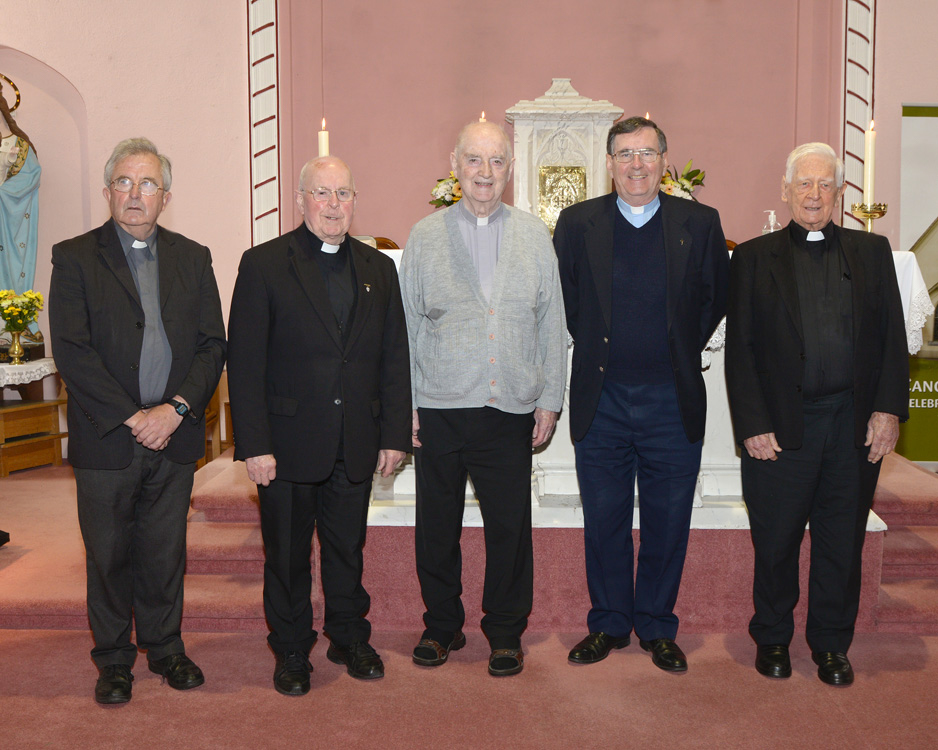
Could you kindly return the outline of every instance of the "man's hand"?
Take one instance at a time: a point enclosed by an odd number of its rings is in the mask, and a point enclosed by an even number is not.
[[[774,432],[770,432],[745,439],[743,444],[750,456],[755,459],[777,461],[777,453],[782,451],[776,440]]]
[[[168,444],[171,436],[181,423],[183,418],[177,414],[174,408],[168,404],[162,404],[145,411],[140,411],[124,422],[130,427],[137,442],[149,449],[158,451],[164,449]],[[138,414],[143,416],[138,418]]]
[[[378,461],[376,471],[380,473],[382,477],[388,477],[394,472],[404,459],[406,455],[404,451],[381,449],[378,454]]]
[[[276,477],[276,458],[271,454],[259,455],[261,456],[250,457],[245,460],[249,478],[253,483],[267,487]]]
[[[554,430],[559,414],[556,412],[546,410],[539,408],[535,408],[534,412],[535,426],[532,435],[532,447],[536,448],[545,443],[550,437]]]
[[[870,446],[868,460],[874,464],[878,462],[886,455],[893,451],[899,436],[899,419],[897,415],[880,412],[874,412],[868,422],[865,446]]]
[[[413,447],[422,447],[422,444],[419,439],[419,427],[420,429],[418,411],[414,408],[412,416],[412,443]]]

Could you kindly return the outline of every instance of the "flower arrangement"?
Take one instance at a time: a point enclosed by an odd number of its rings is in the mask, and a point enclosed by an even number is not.
[[[16,294],[15,290],[0,290],[0,316],[5,324],[5,330],[12,333],[25,331],[29,324],[36,321],[39,313],[43,308],[44,301],[41,293],[28,290],[21,294]]]
[[[459,201],[462,196],[462,191],[458,180],[451,170],[448,178],[444,178],[437,180],[437,185],[430,191],[433,198],[429,203],[436,207],[441,207],[450,206]]]
[[[669,168],[662,176],[661,183],[661,190],[670,195],[696,201],[693,192],[696,187],[704,187],[705,171],[693,168],[693,161],[690,159],[679,176],[674,167]]]

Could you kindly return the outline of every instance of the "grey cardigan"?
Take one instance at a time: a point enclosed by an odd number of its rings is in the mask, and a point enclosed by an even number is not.
[[[455,207],[433,213],[414,225],[403,254],[400,276],[409,337],[414,408],[468,408],[490,406],[509,413],[530,413],[536,407],[558,413],[562,408],[566,377],[567,337],[557,260],[547,228],[541,220],[525,211],[505,206],[505,221],[491,299],[485,300],[476,270],[456,222]]]

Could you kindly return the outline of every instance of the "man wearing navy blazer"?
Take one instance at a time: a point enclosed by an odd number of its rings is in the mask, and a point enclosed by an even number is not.
[[[312,626],[310,549],[316,528],[321,550],[321,576],[325,601],[324,630],[332,642],[326,656],[360,680],[383,677],[383,662],[369,643],[371,628],[366,616],[371,599],[362,585],[362,554],[373,471],[389,476],[401,462],[411,443],[411,403],[408,340],[398,279],[393,260],[348,235],[357,197],[349,167],[337,157],[321,157],[304,165],[295,198],[305,222],[293,231],[243,253],[229,314],[229,381],[236,459],[245,461],[250,479],[258,485],[265,556],[264,604],[270,631],[268,642],[276,657],[274,686],[283,695],[302,695],[310,690],[308,655],[318,635]]]
[[[757,646],[755,668],[769,678],[787,678],[791,673],[789,646],[794,630],[793,611],[799,598],[799,554],[806,523],[810,520],[811,554],[806,635],[821,680],[832,685],[850,685],[855,677],[846,653],[852,641],[860,594],[862,545],[882,457],[895,448],[901,419],[908,419],[908,355],[901,303],[892,255],[886,238],[834,225],[832,216],[845,188],[843,163],[826,143],[807,143],[790,152],[782,182],[782,196],[793,218],[786,229],[740,244],[734,251],[727,318],[726,380],[736,440],[742,444],[742,487],[749,515],[755,558],[753,594],[755,612],[748,628]]]
[[[666,135],[650,120],[636,116],[613,124],[607,139],[607,166],[616,191],[569,207],[561,212],[554,234],[569,331],[574,340],[570,398],[570,418],[584,518],[587,581],[591,600],[587,635],[568,655],[573,664],[590,664],[629,644],[632,629],[657,667],[670,672],[687,671],[686,656],[675,642],[679,620],[673,613],[683,569],[706,419],[706,395],[699,356],[725,312],[729,258],[718,214],[714,209],[658,192],[667,164]],[[635,476],[638,480],[641,543],[633,586],[633,525]]]
[[[78,515],[86,551],[88,616],[95,642],[91,655],[100,672],[94,698],[105,705],[130,701],[136,647],[146,650],[149,669],[162,675],[172,688],[183,690],[201,686],[205,677],[187,655],[181,637],[187,518],[195,465],[205,450],[204,412],[220,378],[226,351],[224,324],[209,249],[156,224],[171,195],[171,162],[148,139],[134,138],[118,143],[106,165],[104,193],[113,217],[101,227],[53,246],[50,297],[50,321],[53,356],[68,390],[69,459],[76,478]],[[130,640],[135,623],[137,645]]]

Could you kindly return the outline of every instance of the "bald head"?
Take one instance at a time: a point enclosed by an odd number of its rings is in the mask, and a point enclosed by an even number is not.
[[[299,190],[309,189],[311,187],[320,187],[311,183],[318,172],[325,168],[333,168],[343,170],[348,174],[346,187],[350,187],[354,192],[354,181],[350,169],[346,163],[338,157],[329,155],[317,157],[306,162],[302,168],[299,176],[298,185]]]
[[[500,125],[490,122],[470,122],[461,129],[458,135],[454,152],[457,157],[464,151],[467,143],[478,137],[484,137],[488,139],[500,139],[503,144],[504,152],[510,162],[512,158],[512,144],[505,130]]]

